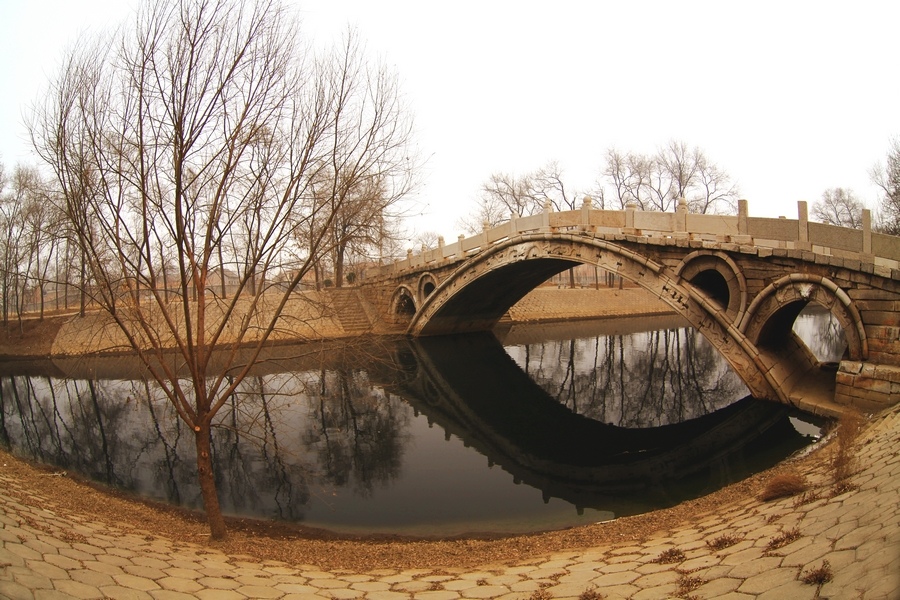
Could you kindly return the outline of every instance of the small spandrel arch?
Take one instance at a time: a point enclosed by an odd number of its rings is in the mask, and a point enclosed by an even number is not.
[[[678,266],[675,273],[681,280],[686,281],[700,290],[713,302],[721,308],[732,323],[739,323],[746,311],[747,303],[747,287],[746,280],[737,264],[725,253],[706,250],[699,250],[687,255]]]
[[[394,293],[390,305],[390,312],[389,316],[394,323],[409,323],[416,314],[417,308],[413,292],[405,286],[400,286]]]
[[[438,285],[438,281],[434,275],[430,273],[424,273],[419,278],[417,287],[418,289],[418,296],[419,304],[422,304],[436,289]]]
[[[750,306],[739,328],[752,342],[762,347],[779,345],[789,334],[798,315],[810,303],[817,304],[832,313],[840,325],[846,337],[848,357],[853,360],[865,360],[868,355],[868,343],[863,322],[855,305],[846,293],[830,280],[816,275],[795,274],[783,277],[761,291]]]

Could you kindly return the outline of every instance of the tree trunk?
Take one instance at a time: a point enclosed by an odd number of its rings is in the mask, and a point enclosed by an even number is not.
[[[199,425],[195,426],[195,440],[197,459],[198,478],[204,503],[204,508],[210,530],[210,540],[223,540],[226,536],[226,528],[219,503],[211,455],[210,425],[203,420]]]

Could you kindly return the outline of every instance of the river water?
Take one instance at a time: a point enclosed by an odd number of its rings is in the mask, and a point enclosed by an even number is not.
[[[440,536],[538,531],[600,521],[668,506],[712,491],[775,463],[812,441],[819,430],[813,420],[776,404],[747,398],[747,389],[702,336],[673,316],[513,328],[483,335],[407,340],[366,340],[353,344],[273,346],[220,413],[213,441],[221,503],[226,514],[284,521],[341,532]],[[198,509],[203,505],[195,476],[192,434],[134,360],[118,359],[75,359],[2,365],[0,380],[0,442],[17,455],[82,474],[97,481],[153,499]],[[839,360],[843,341],[828,314],[803,313],[794,328],[822,360]]]

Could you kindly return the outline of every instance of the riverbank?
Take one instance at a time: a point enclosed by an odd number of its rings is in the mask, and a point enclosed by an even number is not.
[[[94,311],[83,318],[72,312],[65,314],[50,314],[41,320],[33,317],[0,325],[0,360],[28,358],[45,358],[109,352],[130,352],[125,338],[109,320]],[[505,325],[514,325],[623,317],[675,314],[668,306],[640,288],[560,289],[553,287],[542,287],[531,292],[511,309],[503,320]],[[353,304],[347,305],[334,301],[334,294],[327,292],[299,294],[285,312],[285,325],[275,337],[276,341],[326,340],[353,337],[360,334],[360,327],[343,324],[358,323],[359,313],[370,314]],[[381,334],[403,333],[402,327],[395,327],[367,318],[368,324],[361,330]]]
[[[895,599],[900,595],[900,459],[895,447],[900,435],[900,408],[895,407],[869,420],[852,443],[850,475],[839,489],[834,488],[835,440],[819,443],[811,452],[703,498],[660,511],[562,531],[494,539],[415,540],[401,539],[344,539],[281,525],[232,521],[229,541],[213,544],[204,543],[207,532],[201,519],[170,508],[146,503],[69,478],[66,473],[31,466],[0,451],[0,598],[280,598],[284,600],[417,600],[594,598],[662,598],[795,599],[834,598]],[[776,476],[800,476],[808,487],[805,493],[766,502],[759,499],[760,493]]]

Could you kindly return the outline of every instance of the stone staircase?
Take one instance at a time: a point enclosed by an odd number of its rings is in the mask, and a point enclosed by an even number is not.
[[[354,288],[334,288],[329,291],[332,297],[333,307],[339,322],[346,334],[353,335],[368,333],[373,330],[373,326],[365,308],[359,296],[358,290]]]

